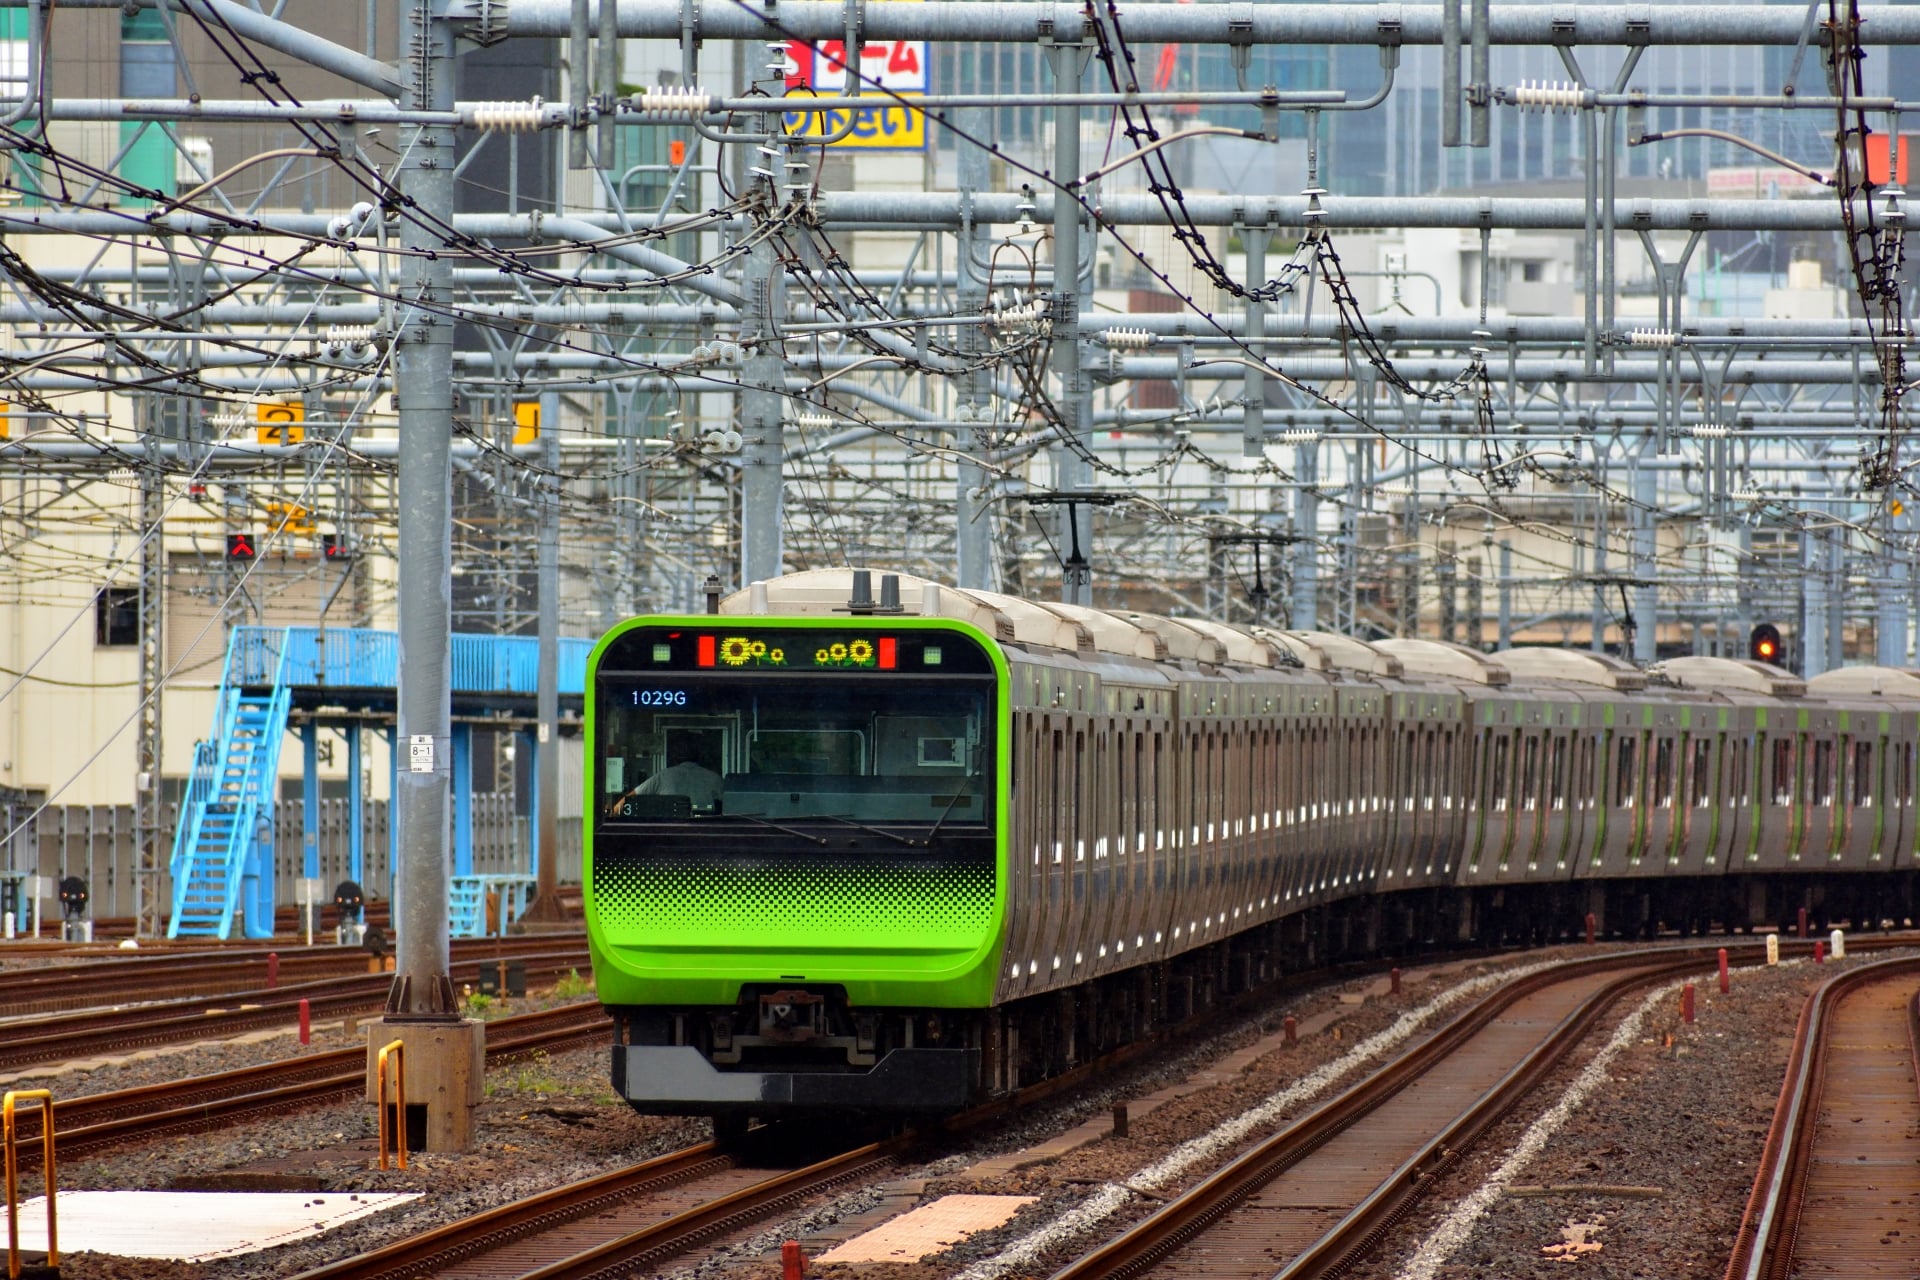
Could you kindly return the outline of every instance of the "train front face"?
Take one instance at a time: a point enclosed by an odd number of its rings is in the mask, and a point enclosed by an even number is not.
[[[999,649],[974,627],[933,619],[706,617],[636,619],[609,632],[590,657],[586,726],[590,747],[584,875],[588,929],[599,997],[616,1019],[613,1086],[642,1113],[770,1116],[839,1110],[925,1113],[959,1108],[974,1092],[983,1010],[991,1003],[1005,916],[1002,822],[1007,791],[1008,671]]]

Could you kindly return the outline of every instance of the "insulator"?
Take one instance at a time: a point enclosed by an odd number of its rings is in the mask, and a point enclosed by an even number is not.
[[[827,429],[832,427],[836,421],[833,415],[826,413],[799,413],[795,418],[796,425],[804,429]]]
[[[471,110],[473,127],[485,132],[524,133],[538,131],[546,121],[546,106],[537,95],[530,102],[508,101],[484,102],[475,104]]]
[[[1105,331],[1103,338],[1105,344],[1109,349],[1130,350],[1145,350],[1153,344],[1154,335],[1143,329],[1130,329],[1118,328]]]
[[[638,114],[645,119],[658,122],[696,122],[714,106],[714,98],[699,88],[682,86],[668,86],[647,89],[639,95],[635,105]]]
[[[222,432],[238,430],[243,427],[248,420],[248,415],[238,411],[222,411],[207,415],[205,420],[208,426]]]
[[[325,342],[329,347],[344,348],[358,348],[370,345],[373,339],[374,331],[373,326],[330,325],[326,331]]]
[[[1689,428],[1689,434],[1695,438],[1710,439],[1724,439],[1730,435],[1730,428],[1724,424],[1696,424]]]
[[[1670,348],[1676,345],[1677,336],[1674,332],[1663,330],[1633,330],[1628,335],[1629,345],[1643,347]]]
[[[1536,109],[1546,112],[1557,111],[1574,111],[1586,106],[1586,90],[1574,83],[1529,80],[1522,82],[1511,91],[1511,102],[1523,110]]]

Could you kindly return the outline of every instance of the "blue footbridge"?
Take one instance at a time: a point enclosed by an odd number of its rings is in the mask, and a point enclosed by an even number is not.
[[[303,752],[304,876],[318,879],[319,735],[323,730],[376,727],[395,745],[398,636],[391,631],[306,627],[236,627],[230,635],[211,733],[197,745],[176,828],[170,866],[174,888],[168,937],[232,937],[237,925],[247,938],[271,937],[276,898],[273,817],[285,740],[295,732]],[[487,898],[495,897],[501,925],[522,909],[539,870],[536,861],[521,875],[474,874],[471,775],[473,729],[477,723],[530,726],[536,711],[539,642],[531,637],[455,633],[451,638],[452,737],[445,749],[453,782],[452,878],[449,887],[449,923],[455,937],[485,933]],[[349,878],[363,881],[361,733],[348,731]],[[566,638],[559,641],[558,676],[562,715],[580,712],[590,640]],[[532,812],[559,799],[537,794]],[[527,735],[535,751],[556,748]],[[404,750],[388,750],[396,763]]]

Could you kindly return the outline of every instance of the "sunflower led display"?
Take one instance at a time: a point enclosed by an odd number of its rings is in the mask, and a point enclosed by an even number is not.
[[[815,667],[857,669],[871,669],[877,666],[876,650],[872,641],[864,638],[856,638],[849,641],[833,640],[822,643],[814,651],[813,658]]]
[[[770,646],[766,641],[744,636],[730,636],[721,640],[719,648],[720,662],[729,667],[783,667],[787,665],[785,650],[777,646]]]

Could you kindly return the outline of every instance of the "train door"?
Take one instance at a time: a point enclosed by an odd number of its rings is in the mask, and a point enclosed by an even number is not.
[[[1521,826],[1515,859],[1516,869],[1531,877],[1538,869],[1541,849],[1545,839],[1546,808],[1542,788],[1542,765],[1548,730],[1530,726],[1523,729],[1520,746],[1521,757],[1516,817]]]
[[[1748,723],[1751,713],[1741,707],[1730,713],[1730,730],[1722,736],[1722,756],[1724,763],[1720,769],[1715,812],[1716,823],[1716,844],[1710,856],[1717,857],[1722,871],[1737,870],[1745,865],[1752,817],[1752,734]]]
[[[1571,816],[1570,796],[1572,736],[1565,732],[1550,735],[1545,768],[1545,803],[1547,810],[1548,836],[1542,859],[1556,876],[1564,874],[1569,867],[1572,852],[1569,847],[1570,834],[1576,825]]]
[[[1685,738],[1684,758],[1685,765],[1680,794],[1676,799],[1680,829],[1674,857],[1685,872],[1695,874],[1709,870],[1714,842],[1712,829],[1715,819],[1714,801],[1718,793],[1719,757],[1726,735],[1712,733],[1701,726]]]
[[[1676,846],[1682,819],[1679,802],[1680,784],[1679,771],[1685,750],[1685,736],[1657,732],[1652,738],[1652,756],[1648,788],[1647,834],[1639,855],[1647,864],[1644,869],[1654,874],[1669,874],[1676,859]]]
[[[1866,726],[1885,718],[1871,714],[1855,718],[1862,731],[1853,735],[1846,764],[1845,795],[1848,807],[1847,838],[1842,860],[1850,867],[1878,866],[1884,862],[1882,851],[1884,809],[1881,803],[1882,788],[1880,776],[1884,762],[1886,737],[1883,730],[1877,733]]]
[[[1038,802],[1041,773],[1036,718],[1027,712],[1015,712],[1013,719],[1012,759],[1009,763],[1010,784],[1006,872],[1007,918],[1004,928],[1006,958],[1011,968],[1002,988],[1014,992],[1024,990],[1028,976],[1025,960],[1030,954],[1044,889],[1041,869],[1043,832],[1038,816],[1045,812]]]
[[[1444,876],[1461,864],[1464,854],[1467,817],[1465,776],[1469,768],[1467,758],[1469,737],[1462,721],[1452,720],[1435,737],[1440,761],[1438,773],[1441,792],[1437,828],[1422,866],[1424,874],[1431,876],[1437,867]],[[1448,715],[1456,715],[1456,711],[1450,707]]]
[[[1759,754],[1760,788],[1753,810],[1756,825],[1750,865],[1759,870],[1779,870],[1785,868],[1796,849],[1797,736],[1790,732],[1767,732],[1758,736],[1755,747]]]

